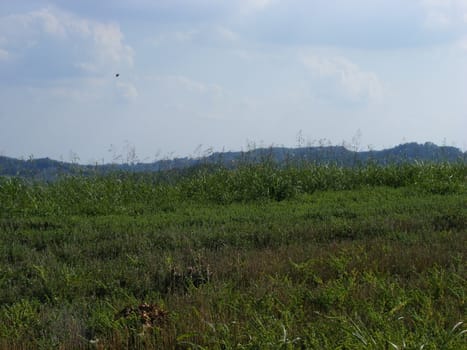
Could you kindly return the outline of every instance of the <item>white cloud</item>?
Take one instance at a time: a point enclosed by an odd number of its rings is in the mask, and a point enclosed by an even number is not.
[[[115,68],[132,66],[134,53],[131,47],[125,44],[123,34],[116,23],[106,23],[85,19],[51,7],[35,11],[7,16],[0,19],[0,28],[4,37],[3,47],[13,55],[28,60],[28,65],[34,62],[34,55],[38,54],[49,57],[49,62],[54,62],[66,68],[62,70],[64,74],[69,73],[74,69],[79,68],[86,72],[97,72]],[[29,52],[34,47],[34,52]]]
[[[64,12],[49,8],[46,8],[21,14],[15,14],[0,18],[0,24],[4,32],[9,38],[5,38],[6,40],[10,39],[20,39],[29,36],[36,36],[43,33],[49,35],[62,38],[67,38],[69,32],[68,28],[74,21],[71,16]]]
[[[43,9],[39,11],[31,14],[31,16],[41,22],[44,31],[48,34],[56,36],[62,38],[66,38],[68,29],[67,27],[67,23],[64,18],[61,18],[47,9]]]
[[[110,24],[94,23],[92,26],[92,38],[93,36],[97,56],[100,62],[111,62],[119,64],[124,63],[131,66],[133,63],[133,51],[130,46],[123,44],[123,35],[118,26],[114,24]]]
[[[347,59],[342,57],[328,57],[310,54],[302,57],[302,62],[315,78],[327,80],[334,84],[337,93],[343,93],[345,97],[355,101],[363,100],[374,101],[378,101],[382,99],[383,95],[383,86],[376,74],[371,72],[364,71],[359,67]]]

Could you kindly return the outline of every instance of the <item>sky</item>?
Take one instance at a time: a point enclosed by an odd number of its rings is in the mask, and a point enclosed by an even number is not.
[[[467,0],[100,0],[24,0],[12,1],[0,0],[0,155],[27,159],[44,157],[83,163],[105,163],[131,161],[150,162],[163,158],[203,156],[213,151],[238,151],[258,147],[281,146],[292,147],[331,144],[362,150],[387,148],[406,142],[430,142],[467,149]]]

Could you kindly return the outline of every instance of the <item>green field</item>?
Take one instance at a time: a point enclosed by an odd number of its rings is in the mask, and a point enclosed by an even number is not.
[[[234,170],[210,166],[152,174],[115,174],[89,176],[67,176],[49,184],[13,178],[0,178],[0,349],[454,349],[467,349],[467,164],[404,164],[385,166],[369,165],[352,168],[298,164],[282,167],[265,162],[254,165],[245,164]]]

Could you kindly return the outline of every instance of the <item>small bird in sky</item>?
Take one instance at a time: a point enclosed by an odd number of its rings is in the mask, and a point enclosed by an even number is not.
[[[120,75],[119,73],[116,73],[115,76],[116,77],[118,78]]]

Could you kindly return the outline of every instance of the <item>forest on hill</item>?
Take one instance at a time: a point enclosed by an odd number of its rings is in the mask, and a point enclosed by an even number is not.
[[[22,160],[8,157],[0,156],[0,176],[18,176],[28,178],[51,180],[65,174],[83,174],[106,173],[114,171],[135,172],[157,172],[167,170],[182,170],[192,167],[210,165],[221,165],[227,168],[233,168],[245,163],[258,163],[266,160],[284,166],[304,162],[319,165],[328,164],[347,167],[357,166],[372,163],[383,165],[396,163],[413,162],[465,162],[467,158],[467,152],[462,152],[459,148],[448,146],[439,146],[428,142],[424,144],[412,143],[401,144],[390,149],[361,151],[350,150],[342,146],[319,146],[292,148],[280,147],[258,148],[246,151],[231,152],[215,152],[204,156],[167,159],[146,163],[139,162],[135,160],[117,163],[84,165],[71,162],[58,161],[48,158]],[[122,155],[121,159],[127,158]]]

